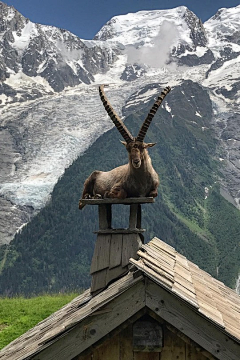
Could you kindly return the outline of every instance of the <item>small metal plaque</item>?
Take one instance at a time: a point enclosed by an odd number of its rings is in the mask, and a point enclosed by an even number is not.
[[[143,352],[159,352],[162,350],[163,342],[163,334],[161,324],[160,325],[157,321],[141,320],[137,320],[133,325],[133,349],[134,351]]]

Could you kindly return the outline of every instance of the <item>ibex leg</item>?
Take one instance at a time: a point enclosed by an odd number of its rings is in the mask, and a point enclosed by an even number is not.
[[[110,198],[114,198],[125,199],[127,196],[127,192],[120,186],[119,185],[115,185],[110,191],[106,193],[106,197]]]

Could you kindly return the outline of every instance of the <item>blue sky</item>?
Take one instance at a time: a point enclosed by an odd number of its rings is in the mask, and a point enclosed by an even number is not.
[[[191,10],[204,22],[216,13],[219,8],[226,7],[233,7],[239,5],[240,1],[228,0],[150,0],[121,0],[117,1],[111,0],[4,0],[6,4],[14,6],[18,11],[33,22],[56,26],[70,31],[83,39],[92,39],[104,24],[114,16],[131,12],[136,12],[141,10],[162,9],[168,9],[183,5],[187,6]]]

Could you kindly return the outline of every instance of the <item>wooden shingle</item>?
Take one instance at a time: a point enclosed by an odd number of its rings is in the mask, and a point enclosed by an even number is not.
[[[151,275],[153,279],[155,270],[155,281],[166,287],[165,276],[170,272],[173,277],[171,287],[172,292],[184,300],[197,307],[200,313],[230,334],[237,338],[240,342],[240,297],[232,290],[206,272],[202,270],[195,264],[182,255],[176,252],[174,248],[156,237],[147,244],[142,246],[142,250],[138,252],[140,259],[133,262],[137,267],[147,274],[146,268],[141,265],[145,258],[144,252],[149,256],[154,258],[154,267],[151,265]],[[158,276],[161,272],[161,278]]]

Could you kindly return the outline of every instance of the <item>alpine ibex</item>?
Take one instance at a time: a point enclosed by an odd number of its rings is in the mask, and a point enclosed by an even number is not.
[[[82,195],[82,199],[93,198],[116,198],[123,199],[129,197],[156,197],[158,193],[157,190],[159,183],[159,177],[152,166],[151,159],[148,153],[147,148],[154,146],[156,143],[144,143],[144,138],[151,122],[158,109],[166,95],[170,91],[170,87],[166,87],[161,93],[153,105],[142,125],[142,126],[136,138],[133,137],[125,125],[115,112],[109,102],[103,90],[103,84],[99,88],[100,97],[107,112],[113,122],[124,139],[122,142],[125,145],[128,152],[129,160],[128,164],[122,165],[107,172],[99,171],[94,171],[85,181]],[[80,199],[79,207],[81,210],[84,206]]]

